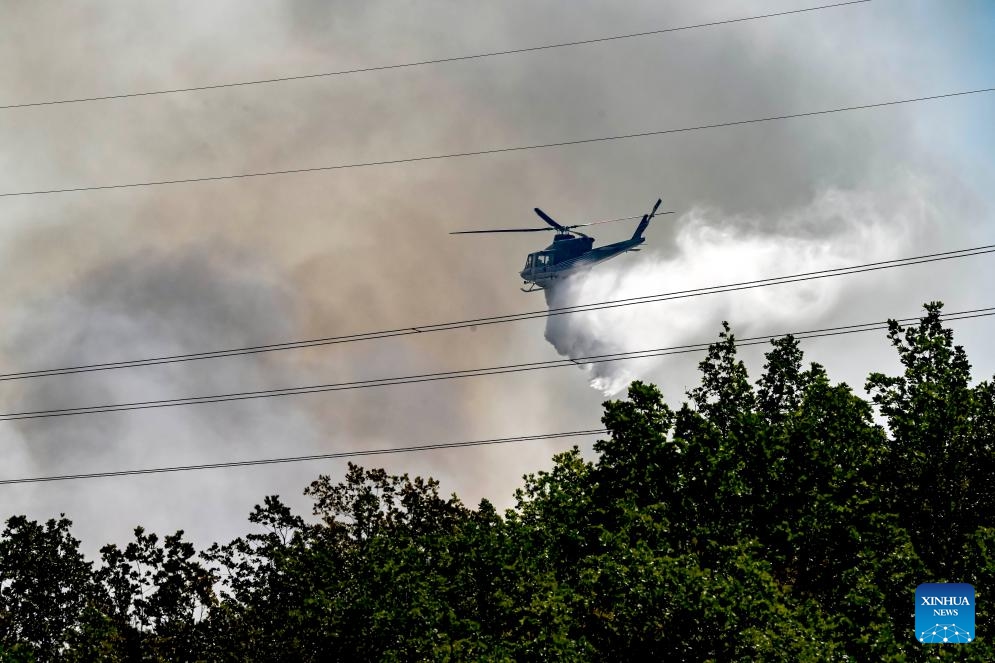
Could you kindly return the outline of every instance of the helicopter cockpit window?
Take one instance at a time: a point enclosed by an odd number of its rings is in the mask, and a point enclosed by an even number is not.
[[[548,267],[551,263],[551,256],[548,254],[537,254],[535,257],[535,262],[536,266],[540,268],[544,268]]]
[[[528,269],[532,267],[533,265],[533,260],[534,256],[531,254],[529,254],[526,261],[525,268]]]

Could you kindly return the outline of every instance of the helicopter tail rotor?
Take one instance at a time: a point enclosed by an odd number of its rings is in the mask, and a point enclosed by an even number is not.
[[[643,216],[632,237],[633,240],[638,239],[642,239],[642,235],[648,226],[651,219],[654,217],[662,202],[662,199],[658,199],[650,212]]]

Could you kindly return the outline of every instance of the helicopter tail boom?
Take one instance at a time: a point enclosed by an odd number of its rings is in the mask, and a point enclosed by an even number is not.
[[[644,215],[642,219],[638,225],[632,237],[633,240],[642,239],[642,235],[648,226],[650,221],[650,215]]]

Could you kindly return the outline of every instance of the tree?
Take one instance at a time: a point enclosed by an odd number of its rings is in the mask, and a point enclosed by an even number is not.
[[[201,632],[196,620],[215,602],[212,587],[216,579],[196,558],[196,551],[192,544],[183,540],[183,531],[167,536],[161,545],[157,535],[136,526],[133,540],[122,550],[112,544],[101,548],[102,565],[94,572],[94,579],[101,586],[105,614],[112,624],[121,655],[128,659],[143,657],[167,660],[187,660],[192,658]]]
[[[96,595],[90,565],[79,551],[79,541],[70,534],[71,522],[64,515],[41,524],[20,515],[9,518],[0,538],[0,647],[8,651],[3,655],[16,660],[28,656],[42,660],[53,660],[63,653],[74,633],[80,629],[84,613]]]
[[[970,388],[970,366],[963,347],[953,345],[953,331],[943,328],[940,314],[943,304],[935,302],[926,305],[927,314],[918,325],[903,329],[895,320],[889,321],[889,336],[905,369],[901,376],[870,375],[866,386],[889,425],[891,436],[880,478],[889,507],[896,512],[934,578],[948,578],[957,568],[961,550],[978,527],[995,525],[989,507],[995,499],[995,486],[992,482],[993,458],[991,423],[993,408],[990,385],[984,384]]]

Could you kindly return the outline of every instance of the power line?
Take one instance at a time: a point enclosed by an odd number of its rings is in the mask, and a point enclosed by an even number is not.
[[[6,485],[127,476],[191,471],[313,461],[379,455],[503,444],[518,442],[556,439],[606,434],[608,429],[592,429],[578,431],[456,442],[417,445],[413,446],[378,449],[373,449],[289,457],[235,461],[179,466],[124,470],[24,478],[0,479],[0,485]]]
[[[871,0],[855,0],[807,8],[689,25],[648,31],[514,49],[395,64],[334,71],[200,86],[98,96],[0,105],[0,110],[80,103],[182,93],[265,84],[366,73],[478,59],[614,41],[731,24],[816,11],[867,3]]]
[[[637,297],[604,301],[542,310],[448,322],[409,326],[393,329],[213,351],[165,356],[0,374],[0,381],[6,381],[165,364],[322,346],[419,334],[522,321],[533,319],[664,301],[820,279],[995,253],[995,244],[950,251],[795,274]]]
[[[159,400],[0,414],[0,421],[44,418],[171,407],[255,399],[408,384],[522,372],[577,365],[602,363],[695,352],[706,350],[712,342],[628,352],[451,371],[386,378],[285,388]],[[776,337],[791,335],[801,340],[871,331],[887,328],[887,322],[872,322],[798,332],[791,332],[746,338],[737,341],[738,346],[750,346],[764,343]],[[995,307],[943,314],[942,319],[951,321],[994,316]],[[914,322],[920,319],[914,317],[899,319],[900,323]]]
[[[726,122],[610,136],[605,136],[564,141],[433,155],[429,155],[333,165],[235,174],[140,182],[0,193],[0,197],[43,195],[90,191],[135,188],[214,181],[218,181],[319,172],[430,161],[497,154],[648,137],[770,122],[775,121],[886,107],[983,93],[994,92],[995,88],[977,89],[828,109]]]

